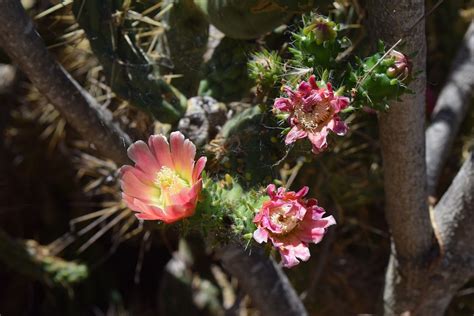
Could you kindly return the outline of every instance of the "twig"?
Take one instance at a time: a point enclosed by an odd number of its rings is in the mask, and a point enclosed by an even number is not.
[[[124,164],[129,161],[125,150],[131,142],[129,136],[113,123],[111,113],[101,108],[94,98],[83,89],[53,58],[48,52],[33,23],[21,5],[20,1],[0,0],[0,45],[11,58],[28,77],[41,93],[45,95],[73,128],[86,140],[94,144],[99,152],[119,164]]]

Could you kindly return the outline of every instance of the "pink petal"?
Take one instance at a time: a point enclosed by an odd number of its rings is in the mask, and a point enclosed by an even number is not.
[[[139,211],[138,208],[139,207],[135,205],[134,200],[135,198],[126,194],[127,193],[122,193],[121,196],[122,196],[122,200],[124,201],[128,208],[133,209],[131,210]]]
[[[195,205],[189,204],[180,205],[182,204],[178,205],[171,205],[166,207],[166,212],[167,216],[162,220],[166,223],[171,223],[193,215],[195,210]]]
[[[333,90],[332,85],[330,82],[327,82],[326,85],[327,89],[331,96],[333,94]]]
[[[253,236],[253,237],[257,243],[267,242],[268,240],[268,231],[263,228],[259,227],[258,229],[254,231]]]
[[[299,91],[302,95],[303,96],[310,94],[312,89],[311,85],[304,81],[303,81],[299,84],[298,89],[298,93]]]
[[[311,75],[308,81],[309,81],[310,84],[313,89],[319,89],[314,75]]]
[[[195,204],[202,189],[202,180],[200,180],[194,184],[191,188],[186,188],[182,189],[179,193],[172,196],[171,195],[171,199],[175,205],[192,203]]]
[[[136,166],[146,173],[150,173],[153,174],[159,171],[161,167],[160,165],[152,154],[148,146],[142,141],[137,141],[130,146],[127,151],[128,156],[136,163]]]
[[[142,201],[139,199],[134,199],[134,204],[139,208],[139,212],[147,214],[151,218],[155,220],[160,220],[165,221],[166,217],[166,213],[159,207],[154,206],[146,203]]]
[[[307,186],[305,186],[301,188],[295,195],[296,198],[300,198],[306,196],[309,190],[309,187]]]
[[[156,159],[160,166],[165,166],[171,169],[174,169],[174,165],[171,156],[169,144],[165,136],[161,135],[154,135],[150,136],[148,141],[151,151]]]
[[[271,198],[273,198],[276,194],[276,186],[273,184],[269,184],[266,189],[267,193],[270,197]]]
[[[195,182],[201,177],[201,174],[206,164],[207,160],[207,158],[205,157],[200,157],[196,163],[194,167],[192,177],[192,181]]]
[[[307,136],[307,133],[299,128],[298,126],[293,126],[292,128],[286,136],[285,140],[285,144],[288,145],[295,142],[296,140],[301,139]]]
[[[123,192],[130,196],[137,198],[148,200],[152,200],[154,191],[157,189],[152,186],[145,184],[138,179],[133,172],[129,170],[124,172],[121,178],[121,187]]]
[[[326,140],[328,133],[327,127],[323,127],[320,132],[316,133],[308,133],[308,137],[311,142],[313,146],[313,150],[315,148],[319,151],[326,148],[327,146],[327,140]]]
[[[338,113],[342,110],[346,108],[349,104],[350,103],[349,98],[345,97],[336,97],[335,99],[331,101],[331,104],[336,113]]]
[[[135,214],[136,218],[137,218],[141,220],[161,220],[158,218],[154,215],[149,214],[145,213],[137,213]]]
[[[286,98],[277,98],[274,103],[274,107],[279,110],[287,112],[293,110],[294,107],[292,102],[290,99]]]
[[[307,261],[310,257],[310,252],[308,246],[303,243],[300,243],[292,248],[296,257],[303,261]]]
[[[328,123],[328,128],[332,130],[335,133],[340,136],[342,136],[346,134],[348,130],[348,128],[345,122],[339,119],[341,118],[338,117],[333,117],[335,118]]]
[[[280,248],[279,251],[281,256],[282,262],[281,262],[283,267],[290,268],[295,266],[299,264],[299,262],[296,257],[293,251],[290,250],[285,248]]]
[[[123,165],[119,170],[119,178],[122,178],[123,176],[126,172],[130,172],[136,176],[138,180],[139,180],[145,184],[149,185],[153,185],[153,181],[155,180],[155,175],[153,174],[146,173],[139,169],[128,165]]]
[[[171,133],[170,138],[171,152],[171,156],[173,160],[176,172],[189,182],[193,181],[192,180],[192,172],[196,150],[195,146],[190,140],[186,139],[180,131]]]

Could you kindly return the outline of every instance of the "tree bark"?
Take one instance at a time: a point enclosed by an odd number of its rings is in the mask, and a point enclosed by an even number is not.
[[[440,244],[441,256],[432,269],[431,273],[427,273],[427,286],[424,292],[423,298],[416,310],[416,314],[423,315],[443,315],[457,291],[474,276],[474,232],[472,228],[474,224],[474,155],[472,151],[447,191],[433,211],[433,218],[436,234]]]
[[[408,54],[417,52],[413,62],[417,76],[410,86],[414,94],[404,96],[402,102],[392,102],[389,111],[379,116],[381,146],[383,161],[385,196],[386,204],[385,208],[386,216],[392,235],[392,252],[386,276],[384,295],[384,313],[388,315],[398,314],[414,309],[422,294],[423,288],[423,270],[427,269],[430,257],[433,251],[433,232],[428,211],[426,187],[425,140],[424,126],[425,108],[425,88],[426,84],[425,63],[426,48],[424,23],[415,24],[424,13],[424,0],[387,1],[369,0],[367,6],[369,27],[373,40],[382,39],[390,46],[403,37],[403,51]]]
[[[430,196],[436,196],[436,188],[440,174],[452,148],[453,143],[471,102],[474,89],[474,22],[471,23],[464,37],[463,43],[454,60],[448,80],[441,92],[438,99],[431,118],[431,123],[426,132],[426,154],[427,172],[428,192]]]
[[[110,112],[101,108],[95,99],[90,95],[57,63],[48,51],[41,38],[35,29],[34,24],[21,5],[20,1],[12,0],[0,0],[0,45],[10,57],[28,77],[40,92],[45,95],[73,128],[77,130],[84,139],[94,144],[99,152],[119,164],[126,164],[129,160],[125,152],[131,141],[127,134],[112,122],[112,116]]]
[[[265,254],[261,248],[253,248],[248,251],[244,250],[242,245],[236,244],[230,244],[220,249],[217,254],[218,258],[222,261],[224,268],[230,273],[238,279],[239,283],[262,314],[268,316],[303,316],[307,315],[305,308],[297,294],[285,274],[275,262]]]

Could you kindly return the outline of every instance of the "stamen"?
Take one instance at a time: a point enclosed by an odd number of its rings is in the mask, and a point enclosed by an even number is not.
[[[172,194],[177,193],[183,188],[188,186],[188,183],[178,175],[175,171],[168,167],[163,166],[157,174],[156,176],[155,183],[161,191],[167,191]]]

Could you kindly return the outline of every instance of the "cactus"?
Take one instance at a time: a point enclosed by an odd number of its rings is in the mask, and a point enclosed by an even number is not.
[[[277,85],[282,79],[284,73],[283,64],[281,57],[275,52],[271,52],[265,49],[262,50],[262,51],[254,53],[251,59],[248,63],[249,75],[256,83],[258,92],[271,90],[277,90]]]
[[[410,91],[407,86],[411,78],[411,64],[408,58],[400,52],[393,50],[387,55],[383,44],[379,44],[379,52],[363,60],[358,59],[356,69],[352,71],[349,80],[353,87],[351,91],[353,97],[352,106],[357,108],[367,106],[377,110],[386,110],[388,107],[388,101],[398,99],[401,95]]]
[[[243,111],[232,118],[223,126],[219,136],[222,148],[225,148],[225,154],[219,160],[221,169],[226,172],[233,174],[237,173],[244,181],[245,185],[251,187],[259,184],[271,182],[271,176],[275,163],[282,158],[282,152],[285,152],[284,144],[278,138],[281,129],[268,129],[263,126],[275,126],[277,123],[273,116],[268,114],[261,106],[254,106]]]
[[[172,63],[172,73],[182,75],[182,76],[173,80],[173,84],[188,97],[196,96],[200,79],[200,68],[203,61],[203,56],[206,50],[209,32],[209,25],[204,15],[196,6],[192,0],[165,0],[162,6],[165,7],[170,4],[172,5],[165,18],[168,27],[158,47],[159,52],[163,55],[167,55]],[[163,66],[161,70],[165,70]]]
[[[227,102],[239,100],[248,92],[252,85],[251,81],[248,77],[247,68],[248,54],[256,45],[245,41],[224,37],[215,50],[211,58],[205,67],[204,74],[204,79],[200,82],[199,95],[204,96],[210,96],[219,101]]]
[[[132,1],[119,1],[106,0],[102,1],[88,0],[75,0],[73,4],[73,12],[79,24],[84,30],[89,40],[92,49],[102,65],[109,84],[114,92],[120,97],[129,101],[133,104],[150,112],[162,122],[172,123],[177,121],[185,111],[186,99],[178,90],[164,81],[161,77],[157,66],[152,63],[141,49],[135,44],[134,35],[130,23],[122,18]]]
[[[270,1],[264,0],[194,0],[196,4],[205,14],[209,22],[229,37],[237,39],[253,39],[262,35],[283,23],[292,15],[278,6],[272,6]],[[271,4],[268,6],[265,4]]]
[[[327,18],[319,15],[303,16],[303,25],[297,33],[293,34],[294,42],[294,47],[290,48],[297,66],[302,66],[311,68],[315,70],[323,70],[332,67],[336,64],[336,57],[343,49],[349,45],[348,39],[338,37],[339,25]]]

